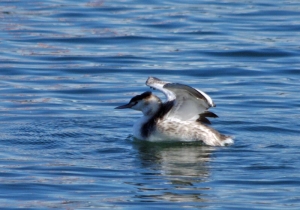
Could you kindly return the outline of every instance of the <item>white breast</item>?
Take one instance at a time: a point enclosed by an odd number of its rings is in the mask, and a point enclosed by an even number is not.
[[[142,140],[148,140],[146,139],[142,136],[141,130],[142,132],[142,126],[151,118],[147,116],[144,116],[142,117],[135,122],[133,126],[133,134],[135,138]]]

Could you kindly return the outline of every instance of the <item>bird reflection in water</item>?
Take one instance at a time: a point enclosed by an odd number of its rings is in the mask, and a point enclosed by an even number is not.
[[[137,179],[138,194],[135,196],[141,199],[161,199],[171,201],[196,202],[204,202],[204,195],[209,189],[205,183],[210,174],[208,164],[209,164],[211,153],[217,148],[204,146],[197,143],[180,143],[176,144],[172,143],[164,143],[162,144],[145,142],[134,144],[139,153],[141,167],[145,169]]]

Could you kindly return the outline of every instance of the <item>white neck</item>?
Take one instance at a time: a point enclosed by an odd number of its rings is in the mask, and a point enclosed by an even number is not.
[[[148,116],[150,117],[154,115],[158,112],[161,107],[161,101],[155,96],[151,96],[151,98],[147,100],[147,105],[143,107],[141,111],[143,112],[144,116]]]

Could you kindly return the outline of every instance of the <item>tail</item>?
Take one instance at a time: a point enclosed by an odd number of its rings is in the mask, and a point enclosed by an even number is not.
[[[221,138],[221,146],[226,146],[234,144],[234,142],[233,137],[229,136],[222,135]]]

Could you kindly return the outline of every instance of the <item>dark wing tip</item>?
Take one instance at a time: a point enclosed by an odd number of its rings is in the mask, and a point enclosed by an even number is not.
[[[218,118],[218,114],[217,116],[215,113],[208,111],[206,111],[200,114],[201,115],[203,116],[206,117]]]
[[[208,124],[210,125],[211,123],[206,117],[202,116],[201,116],[195,121],[203,123]]]
[[[204,112],[200,114],[199,113],[199,118],[195,121],[208,124],[212,124],[211,123],[207,118],[208,117],[216,118],[218,117],[215,113],[208,111],[206,111]]]

